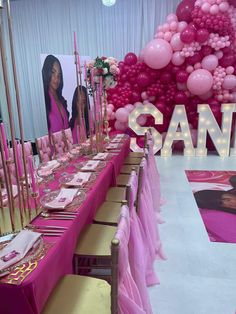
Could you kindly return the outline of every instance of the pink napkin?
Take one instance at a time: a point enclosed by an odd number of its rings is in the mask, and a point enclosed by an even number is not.
[[[107,153],[98,153],[97,155],[93,157],[93,160],[106,160],[106,158],[107,158],[109,154]]]
[[[115,138],[109,143],[121,143],[122,139],[123,138]]]
[[[86,183],[88,182],[90,177],[92,173],[90,172],[79,172],[73,176],[72,180],[64,184],[67,185],[72,186],[81,187]]]
[[[121,138],[125,137],[125,134],[118,134],[114,137],[117,138]]]
[[[95,171],[100,162],[100,161],[91,160],[87,162],[81,169],[81,170],[88,171]]]
[[[48,161],[45,165],[41,165],[40,167],[40,171],[39,169],[38,172],[41,171],[46,171],[53,170],[59,167],[60,165],[60,163],[56,160],[50,160],[52,161]]]
[[[2,191],[2,197],[3,205],[6,205],[8,201],[8,197],[6,188],[5,187]],[[14,197],[18,194],[18,190],[16,185],[12,185],[12,189],[13,197]]]
[[[0,251],[0,271],[1,271],[13,265],[18,262],[25,257],[25,256],[29,251],[35,244],[42,234],[34,232],[27,230],[22,230],[9,244]],[[4,274],[0,274],[0,275],[0,276]]]
[[[45,203],[45,207],[53,209],[63,209],[72,202],[75,196],[79,195],[78,189],[70,189],[62,188],[60,191],[60,192],[56,198],[52,201]]]

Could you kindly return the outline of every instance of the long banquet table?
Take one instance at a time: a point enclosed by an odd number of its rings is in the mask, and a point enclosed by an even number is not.
[[[86,195],[85,199],[78,209],[75,219],[71,220],[45,220],[40,217],[35,218],[32,224],[39,225],[49,225],[62,226],[67,228],[61,237],[48,237],[44,236],[44,241],[52,245],[45,256],[39,261],[37,266],[19,285],[6,283],[2,283],[0,278],[0,314],[14,314],[18,313],[31,314],[37,314],[41,312],[48,297],[59,279],[66,274],[73,273],[72,262],[74,250],[81,231],[85,225],[91,223],[97,209],[105,199],[106,194],[110,186],[116,186],[116,178],[119,173],[125,158],[129,154],[130,140],[126,137],[121,146],[119,152],[112,157],[101,171]],[[53,190],[57,188],[59,184],[58,179],[61,175],[61,172],[72,172],[73,167],[73,163],[80,161],[78,160],[71,162],[67,168],[56,172],[54,181],[52,183]]]

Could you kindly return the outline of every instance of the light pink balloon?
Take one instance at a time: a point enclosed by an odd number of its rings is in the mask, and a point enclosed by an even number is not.
[[[236,87],[236,76],[232,75],[226,75],[225,79],[224,77],[223,85],[222,83],[223,88],[227,89],[231,89],[230,90]]]
[[[107,109],[107,113],[108,117],[110,117],[112,113],[113,112],[111,108],[108,107]]]
[[[175,21],[177,22],[178,20],[177,16],[173,13],[172,13],[168,15],[166,20],[167,20],[168,23],[172,23],[170,22]]]
[[[135,107],[131,104],[127,104],[124,108],[128,110],[130,113],[134,108]]]
[[[199,69],[194,71],[189,75],[187,82],[187,86],[190,92],[194,95],[201,95],[206,93],[212,88],[213,82],[213,78],[211,74],[208,70],[203,69]]]
[[[192,73],[194,70],[193,66],[190,65],[186,67],[186,72],[188,73]]]
[[[137,123],[141,126],[145,125],[146,121],[147,123],[147,119],[146,115],[143,114],[141,115],[137,118]]]
[[[144,55],[144,62],[150,67],[154,69],[160,69],[164,67],[170,62],[172,55],[172,49],[169,43],[166,41],[162,39],[153,39],[146,45]]]
[[[229,75],[234,73],[234,67],[232,66],[228,66],[226,69],[226,74],[228,74]]]
[[[147,91],[146,93],[145,91],[141,93],[141,96],[143,100],[149,99],[148,98]]]
[[[123,108],[119,108],[115,113],[116,119],[121,122],[124,123],[128,121],[129,111],[127,109]]]
[[[218,65],[218,60],[217,56],[216,56],[212,54],[211,54],[207,56],[205,56],[202,60],[202,68],[208,70],[208,71],[212,71],[215,70],[215,69]]]
[[[229,7],[229,6],[228,2],[223,2],[219,4],[219,9],[221,12],[225,12],[228,11]]]
[[[171,39],[170,44],[173,50],[174,51],[178,51],[182,50],[182,49],[184,45],[185,44],[181,41],[180,37],[180,33],[177,33],[173,35]]]
[[[143,107],[143,106],[142,102],[138,102],[134,103],[134,105],[135,109],[137,107]]]
[[[177,51],[173,53],[171,60],[173,64],[177,66],[182,65],[185,61],[185,57],[181,56],[179,51]]]
[[[172,34],[170,31],[166,31],[168,32],[165,32],[164,36],[164,40],[168,41],[169,42],[171,40]]]
[[[206,2],[201,6],[202,11],[206,13],[207,12],[209,12],[211,7],[210,3]]]
[[[150,101],[148,102],[152,102],[155,101],[156,96],[155,98],[155,96],[150,96],[148,100]]]
[[[219,51],[216,51],[215,54],[218,59],[221,59],[223,57],[223,53],[220,49]]]
[[[182,22],[179,22],[178,26],[177,31],[181,33],[188,25],[185,21],[180,21]]]
[[[111,117],[110,115],[110,120],[114,120],[115,118],[115,112],[112,112]]]
[[[119,131],[125,131],[127,128],[127,123],[123,123],[117,120],[114,125],[115,129]]]
[[[114,110],[114,105],[112,104],[108,104],[108,108],[111,108],[109,109]]]
[[[211,6],[210,9],[210,13],[214,15],[218,13],[219,12],[219,8],[218,5],[215,4]]]
[[[173,20],[170,24],[170,30],[172,31],[176,31],[178,27],[178,22],[174,21]]]
[[[148,100],[144,100],[143,103],[143,105],[148,104],[150,103],[149,98]]]

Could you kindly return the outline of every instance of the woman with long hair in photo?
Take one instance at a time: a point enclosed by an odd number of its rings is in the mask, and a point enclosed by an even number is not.
[[[69,126],[69,113],[67,109],[67,103],[62,95],[63,83],[63,76],[60,62],[56,57],[52,55],[48,55],[45,60],[43,65],[42,72],[44,91],[46,110],[48,130],[49,134],[59,131],[63,129],[67,129]]]
[[[86,131],[85,129],[85,134],[82,136],[87,137],[89,133],[89,117],[88,110],[90,105],[89,103],[89,99],[87,91],[85,87],[83,86],[79,86],[79,94],[78,91],[78,87],[76,87],[76,88],[73,95],[72,106],[72,116],[70,120],[70,127],[72,131],[73,139],[74,143],[79,143],[78,134],[78,130],[77,125],[78,127],[79,121],[78,108],[80,108],[80,112],[82,113],[84,117]]]

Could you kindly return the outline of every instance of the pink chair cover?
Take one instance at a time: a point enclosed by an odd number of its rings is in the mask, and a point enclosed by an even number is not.
[[[137,197],[138,180],[137,175],[135,171],[133,171],[130,178],[129,183],[131,187],[130,200],[129,199],[130,207],[130,221],[132,228],[130,229],[129,252],[129,258],[131,270],[132,275],[137,286],[138,287],[143,306],[147,314],[151,314],[152,312],[151,306],[148,294],[146,283],[147,263],[148,255],[148,251],[146,247],[145,240],[145,235],[143,230],[142,225],[136,211],[135,205],[136,195]]]
[[[24,145],[26,161],[26,166],[28,171],[27,158],[27,157],[32,155],[32,146],[30,141],[26,142],[25,141]],[[13,182],[15,182],[16,175],[16,171],[15,166],[13,163],[10,167],[11,171],[12,177]],[[23,158],[22,153],[21,144],[16,144],[20,146],[19,153],[20,151],[20,157],[21,165],[22,169],[24,169],[23,162]],[[11,148],[10,147],[9,152],[10,159],[14,160],[13,148]]]
[[[149,146],[149,150],[147,150],[147,154],[148,158],[147,157],[148,165],[148,177],[150,184],[151,191],[153,203],[153,206],[156,213],[157,222],[160,223],[165,223],[160,214],[161,198],[160,182],[160,178],[159,173],[157,169],[155,158],[153,150],[153,143],[150,139],[148,142]]]
[[[62,131],[58,131],[58,132],[52,134],[52,136],[54,147],[55,155],[60,155],[66,152],[66,148],[64,140],[64,136]]]
[[[143,175],[141,185],[141,191],[140,202],[139,215],[146,237],[146,244],[149,249],[150,258],[153,262],[156,258],[159,259],[166,259],[162,249],[162,245],[159,234],[158,225],[156,224],[155,213],[153,206],[152,195],[148,177],[147,162],[144,158],[141,163],[143,167]],[[153,275],[152,266],[150,264],[150,274],[147,278],[147,284],[152,284],[157,283]]]
[[[65,130],[64,131],[67,144],[68,148],[67,146],[67,149],[70,150],[73,148],[73,141],[72,132],[70,128],[69,128]]]
[[[50,136],[46,135],[36,139],[38,153],[40,161],[41,162],[46,162],[52,159],[53,151],[52,153],[52,148],[49,137]]]
[[[142,302],[138,289],[130,271],[129,258],[128,246],[130,235],[130,224],[129,211],[127,206],[122,206],[120,218],[118,225],[117,231],[114,237],[119,240],[119,246],[118,281],[118,308],[119,314],[145,314],[145,310],[143,309]]]

